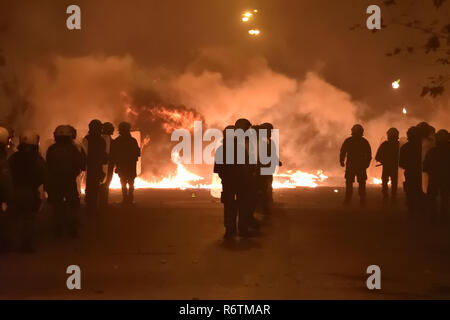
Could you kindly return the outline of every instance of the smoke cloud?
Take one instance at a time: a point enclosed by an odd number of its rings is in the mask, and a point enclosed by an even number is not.
[[[50,143],[54,128],[61,124],[71,124],[77,128],[80,138],[86,134],[89,121],[93,119],[112,122],[117,126],[120,121],[130,121],[148,142],[143,151],[143,175],[149,179],[166,174],[175,168],[170,161],[170,152],[174,143],[170,141],[170,132],[178,128],[192,129],[194,120],[202,120],[207,128],[223,129],[226,125],[234,123],[236,119],[244,117],[255,123],[271,122],[280,132],[280,157],[284,165],[283,170],[291,169],[314,172],[320,169],[330,176],[341,176],[342,172],[338,165],[338,154],[341,143],[348,135],[353,124],[360,123],[366,128],[366,137],[370,140],[374,154],[389,127],[396,126],[403,135],[408,127],[420,121],[402,113],[402,105],[373,117],[372,106],[353,99],[351,95],[327,82],[317,70],[309,71],[299,80],[272,70],[265,59],[239,56],[226,50],[204,50],[182,73],[164,69],[150,69],[140,65],[130,56],[98,56],[70,57],[56,56],[46,65],[35,65],[18,80],[8,82],[12,87],[4,97],[12,107],[1,112],[1,123],[7,123],[19,131],[25,128],[30,128],[40,133],[46,143]],[[440,128],[449,126],[448,117],[443,117],[445,106],[437,107],[432,124]],[[205,166],[189,168],[207,178],[211,173],[211,167]]]

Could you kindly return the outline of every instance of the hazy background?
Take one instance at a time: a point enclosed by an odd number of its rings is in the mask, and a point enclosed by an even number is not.
[[[449,107],[450,101],[449,89],[439,98],[419,97],[427,78],[444,68],[431,65],[432,57],[420,52],[410,56],[386,57],[386,53],[401,45],[423,45],[427,39],[425,34],[398,25],[373,33],[365,28],[350,32],[349,27],[358,23],[365,25],[367,6],[382,1],[344,0],[304,0],[250,1],[228,0],[152,1],[148,0],[82,1],[18,1],[0,0],[0,124],[16,129],[33,128],[48,140],[57,124],[70,123],[76,126],[81,137],[86,134],[88,122],[94,118],[115,123],[128,120],[150,140],[144,151],[144,171],[147,176],[165,175],[175,167],[170,162],[170,132],[177,127],[190,128],[195,119],[203,120],[206,127],[222,128],[241,117],[246,117],[254,123],[271,122],[280,130],[280,149],[285,168],[312,171],[320,169],[331,175],[341,175],[338,165],[338,150],[353,124],[358,122],[364,125],[374,153],[390,126],[398,126],[403,136],[408,127],[424,120],[439,128],[450,127]],[[423,20],[450,21],[450,3],[437,10],[426,1],[412,1],[412,6],[383,8],[382,17],[387,18],[406,13]],[[80,5],[82,13],[82,30],[69,32],[66,27],[66,7],[71,4]],[[258,27],[262,33],[258,38],[251,38],[246,31],[250,28],[239,20],[245,9],[259,9],[256,19],[250,26]],[[212,169],[204,166],[190,168],[204,175]],[[401,78],[401,89],[393,90],[390,83]],[[406,116],[401,113],[403,106],[409,111]]]

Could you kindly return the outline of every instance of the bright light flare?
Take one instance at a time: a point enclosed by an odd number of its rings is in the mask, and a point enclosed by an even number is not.
[[[400,86],[400,79],[397,80],[392,83],[393,90],[394,89],[398,89]]]
[[[243,22],[247,22],[254,17],[254,14],[258,13],[258,10],[254,9],[256,10],[249,11],[245,11],[242,15],[241,21]]]
[[[404,108],[403,107],[402,112],[405,116],[407,113],[407,112],[406,108]]]
[[[249,35],[253,36],[257,36],[261,34],[259,33],[261,33],[259,29],[252,29],[248,31]]]

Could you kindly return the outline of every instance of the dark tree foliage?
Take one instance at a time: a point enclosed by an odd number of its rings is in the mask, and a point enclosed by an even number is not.
[[[419,53],[424,53],[427,58],[426,63],[433,67],[439,66],[439,72],[425,79],[427,84],[423,86],[421,96],[427,96],[436,97],[443,94],[446,83],[450,81],[450,20],[442,21],[434,20],[429,22],[425,22],[420,20],[411,13],[406,13],[393,18],[389,21],[382,20],[382,29],[391,28],[401,26],[423,35],[425,40],[422,45],[407,45],[395,47],[389,52],[385,56],[392,57],[403,55],[413,55]],[[430,6],[434,7],[437,10],[449,10],[447,0],[412,0],[408,1],[402,0],[383,0],[383,6],[388,7],[392,7],[396,6],[401,9],[403,7],[410,7],[418,1],[428,1]],[[350,30],[354,30],[364,28],[360,23],[351,27]]]

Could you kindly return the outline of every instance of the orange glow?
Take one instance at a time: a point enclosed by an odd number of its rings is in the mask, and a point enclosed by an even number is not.
[[[306,187],[315,188],[318,186],[328,178],[323,172],[322,170],[318,170],[316,174],[311,173],[303,172],[299,170],[295,171],[290,170],[286,172],[281,174],[276,174],[274,177],[273,188],[285,188]]]
[[[194,130],[194,121],[201,121],[201,118],[195,115],[192,111],[188,110],[170,110],[162,106],[149,109],[148,112],[152,118],[159,118],[164,120],[163,129],[168,133],[172,133],[175,129],[182,128],[189,130]]]
[[[400,86],[400,79],[395,81],[392,83],[393,90],[394,89],[398,89]]]
[[[259,29],[252,29],[247,32],[252,36],[257,36],[261,34],[259,33],[261,33]]]
[[[372,178],[372,184],[379,185],[383,184],[382,183],[382,180],[377,178]]]
[[[173,158],[177,165],[177,169],[175,173],[159,180],[147,181],[139,177],[136,178],[135,183],[135,188],[138,189],[154,188],[165,189],[192,189],[207,188],[207,186],[197,183],[205,178],[194,174],[190,172],[181,164],[179,155],[174,153]],[[113,177],[110,187],[110,189],[120,189],[121,187],[120,180],[116,173]]]

